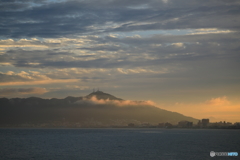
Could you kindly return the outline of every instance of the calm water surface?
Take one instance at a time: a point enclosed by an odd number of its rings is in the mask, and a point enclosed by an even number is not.
[[[240,153],[240,130],[222,130],[182,129],[0,129],[0,159],[3,160],[159,160],[180,160],[195,159],[199,160],[212,159],[240,159],[240,157],[217,157],[211,158],[209,154],[210,151],[221,152],[236,152]]]

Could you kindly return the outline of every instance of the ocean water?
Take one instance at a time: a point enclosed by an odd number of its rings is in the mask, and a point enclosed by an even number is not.
[[[156,128],[152,129],[0,129],[0,159],[3,160],[183,160],[194,159],[198,160],[217,159],[240,159],[240,157],[210,157],[210,151],[221,152],[236,152],[240,153],[240,130],[189,129],[159,129]]]

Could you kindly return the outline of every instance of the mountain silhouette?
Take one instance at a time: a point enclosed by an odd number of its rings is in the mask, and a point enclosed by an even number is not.
[[[0,127],[36,126],[53,126],[57,127],[61,126],[74,127],[74,126],[81,127],[98,127],[121,126],[127,126],[128,123],[140,124],[145,123],[156,124],[164,122],[169,122],[176,125],[180,121],[185,120],[197,123],[198,119],[185,116],[176,112],[167,111],[154,106],[143,101],[127,101],[107,93],[100,91],[93,92],[86,96],[82,97],[73,97],[69,96],[63,99],[51,98],[53,99],[44,99],[36,97],[24,98],[0,98]]]

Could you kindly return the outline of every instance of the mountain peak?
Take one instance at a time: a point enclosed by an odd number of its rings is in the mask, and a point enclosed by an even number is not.
[[[107,99],[112,100],[123,100],[121,99],[116,97],[110,94],[102,92],[103,91],[95,91],[97,92],[93,92],[86,96],[85,97],[85,98],[90,99],[95,96],[98,100],[102,99],[107,100]]]

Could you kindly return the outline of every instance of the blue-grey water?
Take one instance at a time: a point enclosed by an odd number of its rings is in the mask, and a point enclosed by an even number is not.
[[[213,159],[240,159],[240,157],[210,157],[210,151],[221,152],[236,152],[240,153],[240,130],[234,130],[186,129],[159,129],[156,128],[152,129],[0,129],[0,159],[3,160],[159,160],[181,160],[194,159],[198,160]]]

